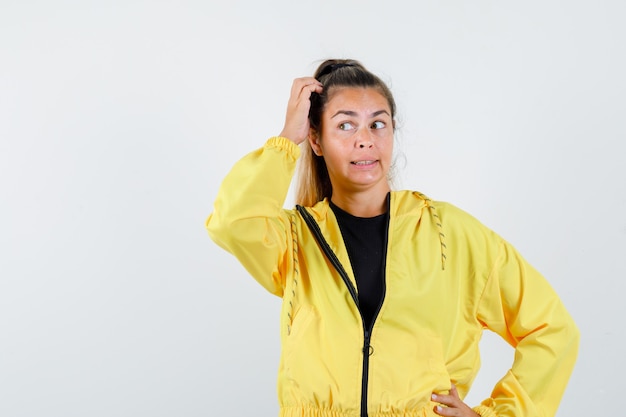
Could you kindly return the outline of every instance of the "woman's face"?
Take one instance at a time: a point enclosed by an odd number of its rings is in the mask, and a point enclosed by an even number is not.
[[[314,152],[324,157],[333,189],[333,196],[337,193],[350,193],[374,190],[387,193],[390,189],[387,177],[392,159],[394,126],[390,107],[386,98],[376,88],[338,87],[332,91],[322,114],[320,132],[310,135],[309,139]]]

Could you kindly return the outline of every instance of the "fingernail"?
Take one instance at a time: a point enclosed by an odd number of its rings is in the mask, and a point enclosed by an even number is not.
[[[443,411],[443,407],[441,406],[436,406],[438,412],[442,412]]]
[[[432,400],[436,400],[437,399],[437,395],[436,394],[432,394],[431,397]]]

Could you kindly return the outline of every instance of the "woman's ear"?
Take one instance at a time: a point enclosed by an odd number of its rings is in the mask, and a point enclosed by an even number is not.
[[[314,129],[310,127],[309,132],[308,139],[311,147],[316,156],[322,156],[322,151],[321,147],[319,143],[319,136],[318,132]]]

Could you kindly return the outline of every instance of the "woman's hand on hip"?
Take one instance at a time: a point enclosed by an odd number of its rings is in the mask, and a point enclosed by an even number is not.
[[[308,137],[310,125],[308,117],[311,104],[310,99],[312,93],[321,93],[323,88],[321,83],[313,77],[296,78],[293,83],[287,108],[285,124],[280,136],[287,138],[297,144],[301,143]]]
[[[455,385],[453,383],[448,395],[432,393],[432,400],[442,404],[435,407],[434,409],[435,413],[442,416],[465,417],[481,417],[461,400]]]

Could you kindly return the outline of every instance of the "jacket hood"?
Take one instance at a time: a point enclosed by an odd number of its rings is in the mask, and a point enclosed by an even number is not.
[[[388,208],[391,219],[408,215],[421,217],[425,215],[429,216],[431,221],[436,225],[439,231],[439,235],[441,264],[441,269],[445,271],[446,258],[446,239],[442,222],[440,217],[437,212],[437,204],[431,199],[424,194],[416,191],[391,191],[387,200]],[[330,207],[328,197],[306,209],[312,215],[316,222],[321,223],[325,222],[328,216],[334,216]]]

